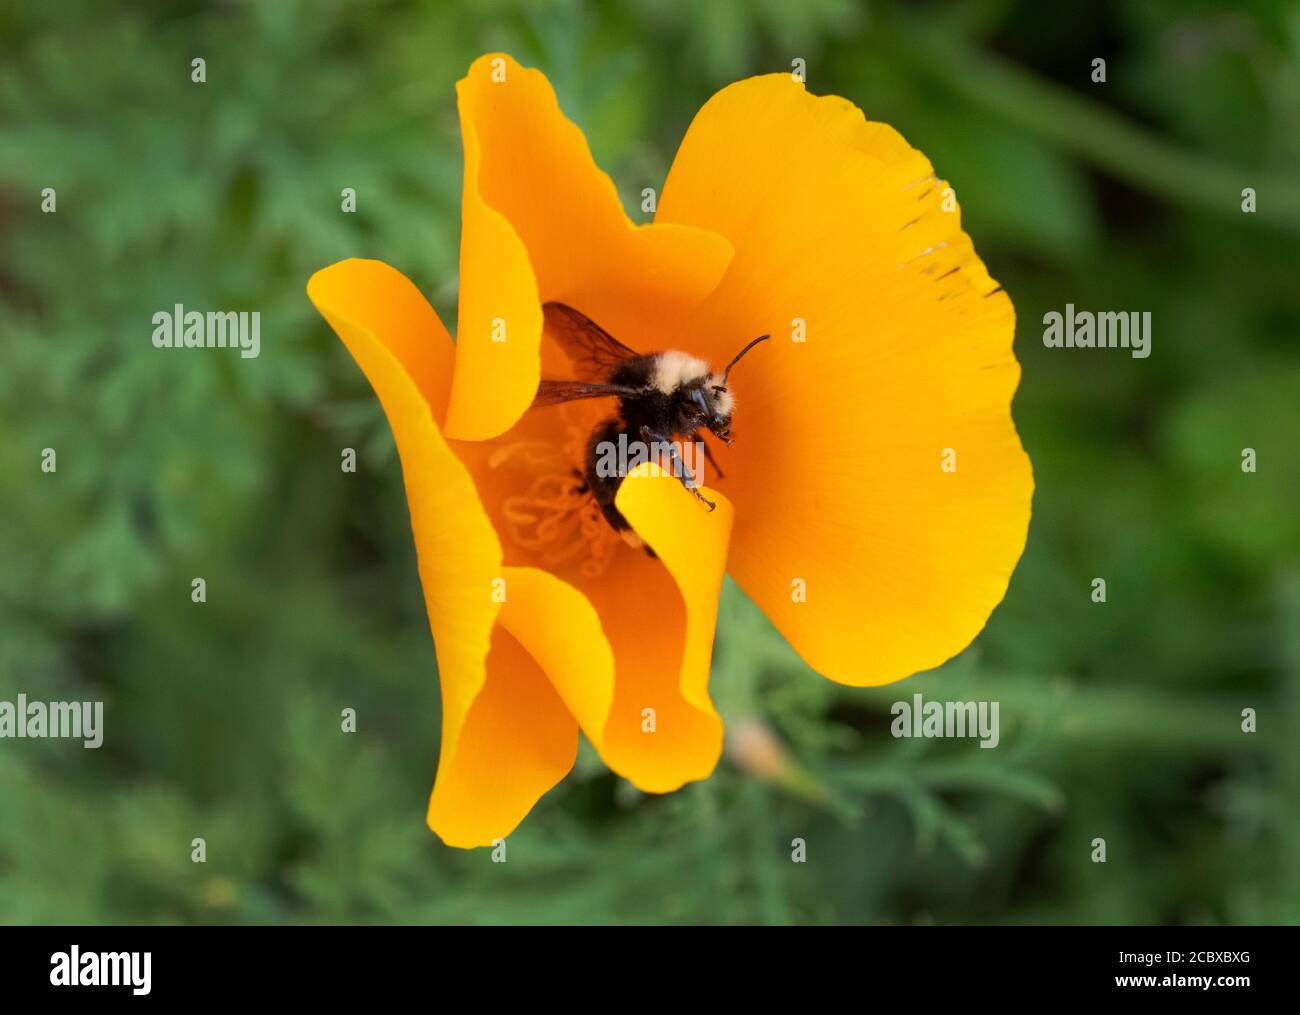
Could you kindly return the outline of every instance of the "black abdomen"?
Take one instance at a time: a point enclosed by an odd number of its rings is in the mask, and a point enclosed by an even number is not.
[[[585,476],[588,485],[604,517],[615,530],[621,532],[630,529],[630,525],[615,506],[614,502],[623,478],[622,469],[615,469],[613,475],[600,475],[599,462],[608,461],[608,455],[601,453],[601,446],[618,448],[620,434],[624,434],[624,441],[629,445],[640,437],[627,432],[620,419],[611,419],[597,426],[592,432],[587,445]]]
[[[618,364],[608,379],[609,383],[643,390],[647,393],[639,397],[623,397],[619,404],[619,415],[600,424],[593,430],[586,448],[585,478],[603,515],[614,530],[620,533],[631,533],[631,526],[615,505],[617,493],[632,461],[645,460],[649,449],[637,451],[646,444],[641,431],[644,426],[654,433],[672,433],[671,397],[653,389],[651,383],[656,367],[656,355],[629,358]],[[603,460],[607,467],[599,468]],[[654,556],[647,545],[645,550]]]

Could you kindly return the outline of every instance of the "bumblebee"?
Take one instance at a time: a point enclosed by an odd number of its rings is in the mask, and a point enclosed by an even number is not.
[[[532,407],[537,408],[583,399],[617,397],[617,414],[595,426],[587,443],[583,478],[609,525],[635,546],[641,544],[614,503],[625,472],[601,467],[605,449],[638,444],[641,448],[660,449],[670,458],[671,472],[711,511],[717,506],[701,493],[693,471],[686,467],[676,441],[699,441],[709,465],[722,477],[703,434],[707,432],[730,447],[735,398],[728,386],[729,372],[746,353],[771,336],[765,334],[751,341],[718,373],[704,360],[676,349],[640,355],[622,343],[581,312],[559,302],[547,302],[543,307],[546,331],[560,343],[574,364],[580,380],[541,380]]]

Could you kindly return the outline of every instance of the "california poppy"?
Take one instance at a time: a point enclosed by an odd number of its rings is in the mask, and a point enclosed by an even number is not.
[[[457,88],[465,159],[457,342],[412,282],[379,260],[344,260],[313,275],[307,292],[369,379],[387,415],[399,452],[443,695],[442,747],[427,822],[448,845],[471,847],[505,836],[572,766],[581,728],[609,767],[645,791],[666,793],[712,772],[724,732],[707,691],[718,594],[729,572],[815,671],[853,686],[887,683],[942,663],[970,643],[1002,597],[1026,539],[1033,477],[1009,413],[1020,370],[1012,352],[1014,309],[963,233],[952,190],[899,134],[839,97],[812,97],[789,73],[754,77],[724,88],[697,113],[676,155],[652,224],[634,225],[542,73],[493,53],[477,60]],[[720,365],[757,334],[774,336],[736,368],[735,446],[716,448],[722,476],[705,474],[712,513],[656,466],[642,465],[621,484],[616,506],[654,555],[619,540],[575,478],[591,424],[613,410],[609,398],[529,410],[541,378],[573,377],[573,364],[542,323],[548,300],[574,307],[637,351],[681,350]]]

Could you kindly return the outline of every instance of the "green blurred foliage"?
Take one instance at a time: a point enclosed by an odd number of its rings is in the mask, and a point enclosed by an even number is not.
[[[1297,922],[1300,909],[1300,530],[1297,502],[1300,167],[1300,12],[1286,1],[1050,5],[1000,0],[955,4],[482,0],[466,3],[101,3],[0,5],[0,697],[103,698],[109,735],[99,752],[61,741],[0,741],[0,921]],[[1023,380],[1014,410],[1039,486],[1028,548],[1006,599],[975,646],[943,669],[881,690],[836,687],[812,674],[733,585],[724,592],[712,689],[728,723],[761,722],[779,739],[798,778],[766,783],[729,756],[711,780],[667,797],[645,797],[607,772],[585,743],[575,772],[510,837],[508,863],[443,848],[422,824],[439,736],[436,677],[392,438],[369,388],[303,295],[310,272],[344,256],[376,256],[402,268],[454,322],[460,162],[453,84],[477,54],[500,47],[545,70],[637,218],[641,187],[659,185],[695,108],[729,80],[806,60],[812,91],[843,94],[923,148],[958,191],[967,229],[1018,307]],[[261,309],[261,358],[159,353],[148,342],[152,312],[173,305]],[[890,703],[913,694],[1001,701],[1002,746],[891,739]],[[1152,311],[1153,356],[1043,349],[1041,315],[1070,301],[1083,308]],[[360,473],[339,471],[343,446],[359,448]],[[357,188],[358,214],[339,213],[341,187]],[[358,709],[357,735],[339,733],[341,708]],[[58,213],[39,213],[41,188],[57,188]],[[208,579],[208,603],[190,603],[192,576]],[[1258,187],[1259,214],[1240,213],[1245,186]],[[1241,448],[1257,448],[1259,473],[1241,473]],[[791,838],[807,839],[808,864],[790,863]],[[1239,731],[1245,706],[1259,709],[1259,733]],[[58,473],[39,472],[43,447],[58,449]],[[192,837],[207,839],[207,864],[190,863]],[[1090,82],[1093,57],[1108,58],[1108,82]],[[207,84],[190,84],[193,57],[207,59]],[[1088,597],[1095,576],[1110,583],[1105,606]],[[1096,836],[1108,840],[1108,863],[1089,862]]]

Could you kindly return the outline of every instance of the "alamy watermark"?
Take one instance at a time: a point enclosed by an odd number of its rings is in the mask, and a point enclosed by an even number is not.
[[[1043,344],[1050,348],[1129,348],[1133,358],[1146,359],[1151,353],[1151,312],[1108,312],[1076,311],[1072,303],[1067,303],[1063,314],[1058,311],[1049,311],[1043,317]]]
[[[1000,741],[999,714],[1000,703],[996,701],[925,701],[918,692],[911,702],[899,701],[892,704],[891,713],[895,717],[891,724],[891,734],[897,738],[923,737],[930,738],[980,738],[980,748],[995,748]]]
[[[18,693],[16,702],[0,701],[0,738],[55,738],[82,739],[86,749],[100,748],[103,741],[103,702],[29,701],[26,693]]]
[[[173,310],[158,311],[153,316],[152,344],[157,348],[238,348],[242,358],[256,358],[260,352],[260,312],[208,311],[186,311],[182,304],[176,304]]]
[[[703,442],[681,441],[680,446],[670,441],[655,441],[648,444],[640,440],[630,440],[626,433],[619,433],[617,441],[601,441],[595,446],[595,474],[602,478],[622,478],[645,462],[668,463],[668,470],[674,478],[684,481],[689,488],[703,483],[703,470],[706,454]]]
[[[55,952],[50,957],[51,970],[49,979],[52,986],[115,986],[130,987],[134,996],[148,995],[151,990],[151,952],[112,952],[82,951],[79,946],[73,944],[67,952]]]

